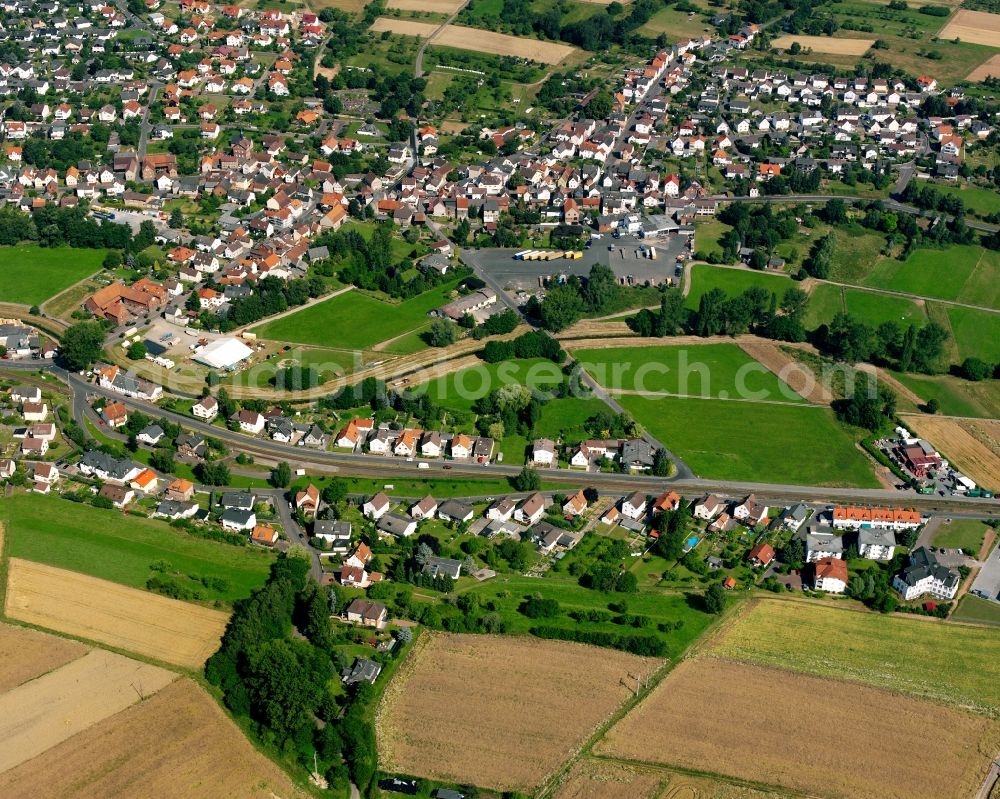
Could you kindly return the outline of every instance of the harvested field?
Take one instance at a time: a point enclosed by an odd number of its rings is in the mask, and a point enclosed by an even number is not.
[[[39,756],[0,775],[0,796],[29,796],[35,799],[83,799],[87,797],[154,797],[183,796],[192,799],[217,799],[222,796],[258,799],[288,799],[305,796],[277,766],[253,748],[233,722],[201,688],[188,679],[179,679],[148,699],[80,732]]]
[[[959,9],[950,19],[938,34],[939,38],[946,40],[958,39],[964,42],[984,45],[992,47],[1000,47],[1000,15],[986,12]]]
[[[640,766],[587,758],[577,763],[556,791],[552,799],[778,799],[779,794],[756,789],[719,779],[691,776],[659,767]]]
[[[57,744],[149,696],[173,681],[178,676],[169,671],[102,650],[94,650],[62,667],[0,695],[0,738],[5,744],[0,750],[0,773],[41,754]]]
[[[977,67],[967,76],[967,80],[975,82],[981,82],[990,77],[1000,77],[1000,54],[993,56],[989,59]]]
[[[994,665],[1000,655],[1000,639],[994,631],[892,615],[886,616],[819,605],[763,599],[743,606],[710,643],[710,653],[727,659],[804,672],[822,678],[858,681],[886,691],[899,692],[1000,718],[1000,684],[993,678]]]
[[[657,762],[704,771],[823,796],[895,799],[943,799],[973,796],[1000,744],[1000,724],[920,699],[901,696],[864,686],[705,657],[683,661],[658,688],[609,732],[596,748],[599,754]],[[933,746],[927,743],[933,729]]]
[[[225,613],[73,572],[12,557],[9,562],[8,587],[5,607],[7,615],[18,620],[92,640],[185,667],[199,668],[217,648],[228,618]]]
[[[649,675],[659,667],[661,661],[576,644],[523,637],[500,637],[429,633],[389,687],[379,708],[376,726],[382,767],[387,770],[501,790],[530,791],[578,749],[585,739],[632,693],[621,681],[628,675]]]
[[[25,628],[0,623],[0,663],[3,667],[0,671],[0,693],[5,692],[25,682],[62,666],[84,655],[89,650],[82,644]]]
[[[495,55],[519,57],[545,64],[558,64],[577,50],[572,46],[522,37],[518,37],[462,26],[448,25],[432,40],[435,45],[451,47]],[[373,32],[389,31],[393,33],[429,39],[439,27],[435,24],[379,16],[370,27]]]
[[[818,381],[813,373],[781,349],[774,342],[759,340],[744,340],[739,345],[742,350],[764,366],[781,380],[786,383],[797,393],[810,402],[827,406],[833,399],[831,392]]]
[[[642,770],[634,766],[587,759],[577,763],[554,795],[554,799],[657,799],[668,779],[666,774],[650,770]]]
[[[993,491],[1000,491],[1000,422],[987,420],[971,420],[935,417],[923,414],[901,416],[904,423],[916,434],[927,439],[956,466],[977,483]]]
[[[874,39],[835,38],[824,36],[792,35],[785,35],[774,39],[771,43],[772,49],[788,49],[794,42],[798,42],[803,49],[807,48],[816,53],[839,55],[859,56],[864,54],[874,43]]]
[[[451,15],[460,9],[463,4],[463,0],[388,0],[386,8],[414,12],[427,12]]]

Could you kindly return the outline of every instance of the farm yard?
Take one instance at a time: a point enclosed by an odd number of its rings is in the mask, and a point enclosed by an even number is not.
[[[1000,491],[1000,422],[991,420],[961,419],[952,419],[922,414],[902,415],[902,422],[918,435],[930,441],[957,467],[973,480],[989,490]]]
[[[861,682],[883,689],[947,703],[994,717],[1000,717],[1000,687],[992,677],[993,665],[1000,654],[1000,640],[994,631],[922,621],[899,616],[887,616],[764,599],[746,607],[711,641],[711,653],[732,660],[799,671],[817,676]]]
[[[924,799],[956,799],[973,795],[1000,744],[1000,726],[995,721],[921,700],[862,685],[771,668],[703,657],[685,660],[595,746],[596,754],[636,761],[651,761],[702,772],[713,771],[757,784],[773,785],[813,795],[865,799],[872,796]],[[927,730],[934,730],[934,746],[926,746]]]
[[[6,549],[9,556],[68,569],[136,588],[144,588],[148,579],[155,573],[194,583],[187,575],[225,580],[225,587],[212,587],[198,580],[197,587],[207,599],[228,602],[247,596],[265,581],[273,555],[258,548],[236,547],[193,537],[160,521],[131,517],[81,504],[66,505],[66,500],[55,497],[15,495],[0,502],[0,520],[6,523]],[[152,564],[165,564],[165,572],[153,572]]]
[[[381,761],[388,770],[452,782],[469,783],[499,790],[531,791],[572,754],[590,733],[633,693],[624,680],[653,674],[661,661],[581,645],[519,637],[496,637],[432,633],[425,635],[386,692],[375,722]]]
[[[874,39],[800,35],[784,35],[775,39],[771,43],[772,48],[785,50],[790,47],[793,43],[797,43],[803,48],[816,53],[857,56],[863,55],[874,44]]]
[[[180,779],[184,787],[184,795],[196,799],[215,799],[226,796],[250,799],[302,799],[310,794],[296,787],[278,767],[256,750],[208,694],[190,679],[178,678],[149,697],[155,682],[146,678],[142,684],[147,697],[141,703],[131,685],[126,684],[131,706],[101,720],[89,717],[87,727],[53,745],[44,752],[0,774],[0,796],[31,796],[37,799],[80,799],[97,796],[176,796]]]
[[[0,297],[3,301],[28,305],[37,305],[100,270],[106,251],[101,249],[85,249],[66,246],[56,247],[41,247],[32,243],[9,247],[0,247]]]
[[[618,400],[652,435],[664,443],[690,466],[698,476],[708,478],[827,486],[879,487],[870,464],[849,433],[837,422],[829,409],[817,406],[667,397],[655,398],[622,394]],[[815,457],[822,450],[823,458]]]
[[[11,618],[87,639],[184,667],[197,668],[217,649],[229,614],[42,564],[11,558],[8,562],[8,578],[5,612]]]
[[[435,45],[451,47],[502,56],[512,56],[550,65],[560,64],[578,51],[569,45],[504,34],[452,24],[445,27],[434,39]],[[377,33],[388,31],[392,33],[423,38],[430,38],[440,25],[387,17],[378,17],[373,23],[370,30]]]
[[[0,753],[0,774],[41,754],[59,743],[147,697],[151,696],[178,677],[173,672],[101,650],[91,650],[75,660],[0,694],[0,740],[5,741]]]

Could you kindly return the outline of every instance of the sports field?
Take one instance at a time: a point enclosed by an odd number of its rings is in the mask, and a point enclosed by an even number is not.
[[[864,285],[907,293],[922,297],[943,299],[990,308],[1000,308],[1000,253],[971,245],[955,245],[942,250],[923,248],[915,250],[904,262],[894,259],[880,259],[866,278],[861,281]]]
[[[12,618],[49,629],[95,641],[144,656],[194,669],[200,668],[211,654],[217,650],[228,619],[227,613],[113,583],[70,571],[11,557],[8,562],[8,578],[5,613]]]
[[[458,282],[452,282],[401,302],[392,302],[381,300],[355,290],[312,305],[295,313],[252,329],[260,338],[332,348],[361,350],[367,349],[380,342],[400,336],[428,324],[430,311],[450,301],[450,294]]]
[[[1000,723],[928,701],[901,695],[866,685],[700,656],[682,661],[667,678],[596,745],[596,754],[629,760],[659,763],[700,772],[714,772],[757,784],[774,785],[810,796],[867,799],[874,796],[896,799],[964,799],[974,794],[1000,744]]]
[[[619,401],[647,430],[684,460],[699,477],[803,485],[875,487],[879,485],[866,458],[856,446],[853,437],[835,420],[830,409],[808,405],[797,406],[751,402],[663,397],[654,399],[635,395],[621,395]]]
[[[799,284],[783,276],[752,270],[721,267],[704,264],[695,264],[691,270],[692,287],[686,299],[687,307],[697,310],[701,296],[714,288],[721,288],[730,296],[736,296],[752,286],[758,286],[776,294],[780,298],[788,288]]]
[[[796,35],[782,35],[771,42],[772,49],[786,49],[791,47],[793,43],[797,43],[804,49],[809,49],[815,53],[856,56],[861,56],[874,44],[874,39],[850,38],[837,38],[825,36]]]
[[[626,675],[650,676],[662,661],[570,643],[511,636],[502,637],[427,633],[385,692],[376,720],[380,764],[387,770],[503,790],[532,791],[570,755],[601,722],[632,694],[622,678]]]
[[[598,383],[613,392],[649,392],[708,398],[729,397],[797,403],[805,400],[735,344],[706,344],[695,346],[674,346],[594,349],[573,351],[578,363],[590,373]]]
[[[10,556],[52,565],[141,589],[154,572],[150,566],[163,562],[169,567],[159,575],[178,573],[180,583],[189,575],[221,578],[228,584],[224,590],[196,583],[207,598],[230,601],[247,596],[265,581],[273,555],[258,548],[238,547],[197,538],[173,529],[163,522],[124,516],[120,512],[103,510],[53,497],[16,495],[0,501],[0,519],[6,523],[6,551]]]
[[[20,245],[11,247],[0,247],[0,301],[36,305],[100,270],[107,250],[66,247],[43,248],[36,245]]]
[[[993,631],[897,616],[889,616],[766,599],[746,608],[712,643],[711,652],[730,659],[795,670],[819,676],[862,682],[884,689],[940,701],[994,717],[1000,716],[1000,684],[994,678],[994,666],[1000,656],[1000,637]]]

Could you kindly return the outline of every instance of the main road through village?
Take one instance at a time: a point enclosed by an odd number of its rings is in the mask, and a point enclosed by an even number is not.
[[[384,478],[405,477],[427,479],[512,477],[520,472],[520,465],[483,464],[427,459],[424,466],[399,458],[307,449],[253,437],[161,408],[153,403],[126,397],[87,381],[83,376],[50,363],[30,361],[5,363],[2,368],[43,370],[67,384],[72,396],[73,417],[82,425],[89,406],[88,395],[112,398],[156,418],[165,418],[187,429],[217,438],[234,450],[254,455],[267,463],[286,461],[292,466],[314,474]],[[685,470],[667,478],[641,474],[615,474],[557,469],[538,469],[543,481],[574,486],[585,484],[605,494],[622,494],[644,489],[657,493],[668,485],[678,492],[693,495],[709,492],[731,496],[754,493],[762,500],[774,503],[797,502],[820,504],[839,502],[902,504],[925,511],[984,517],[1000,517],[1000,501],[978,498],[927,496],[891,490],[762,483],[705,479]]]

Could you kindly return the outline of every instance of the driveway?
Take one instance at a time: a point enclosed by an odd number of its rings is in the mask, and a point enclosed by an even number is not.
[[[995,547],[984,562],[970,589],[972,593],[993,601],[997,601],[1000,590],[1000,547]]]

